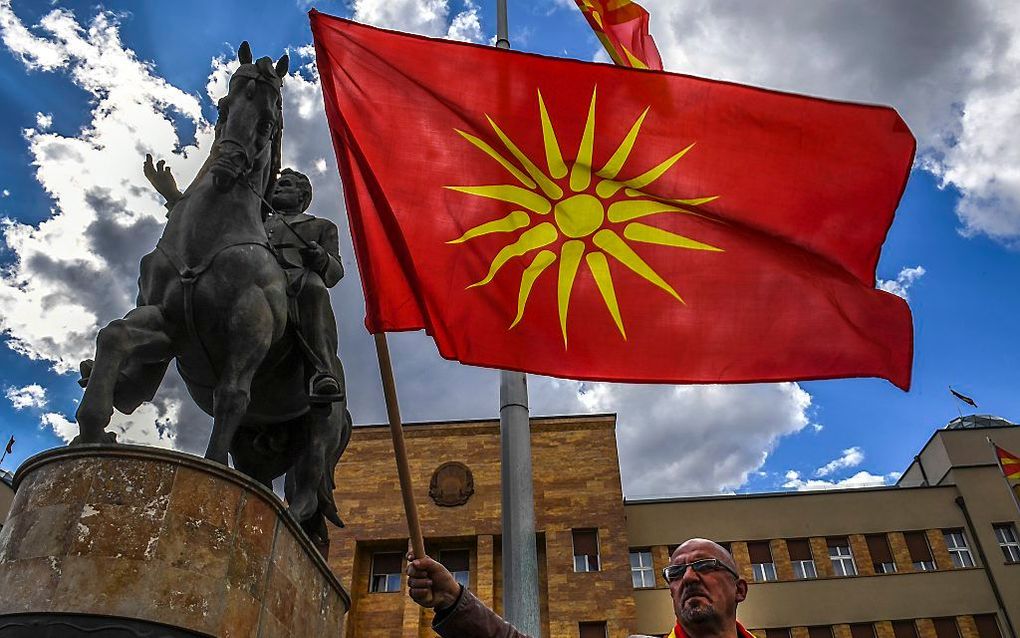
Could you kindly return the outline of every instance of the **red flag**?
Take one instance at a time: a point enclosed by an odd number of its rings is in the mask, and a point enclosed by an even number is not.
[[[591,27],[602,43],[607,52],[617,65],[629,67],[663,70],[661,59],[653,39],[649,33],[649,13],[638,4],[629,0],[575,0]]]
[[[9,441],[6,447],[5,454],[9,454],[12,452],[13,444],[15,443],[15,439],[14,436],[11,436]]]
[[[1020,479],[1020,456],[1011,453],[993,443],[1002,472],[1007,479]]]
[[[891,108],[835,102],[667,73],[635,73],[613,66],[551,58],[402,34],[310,12],[327,114],[337,154],[366,301],[366,325],[371,332],[427,329],[444,357],[471,364],[579,379],[646,382],[750,382],[880,375],[906,390],[910,379],[913,338],[909,310],[903,299],[875,289],[875,264],[911,167],[915,142],[907,127]]]

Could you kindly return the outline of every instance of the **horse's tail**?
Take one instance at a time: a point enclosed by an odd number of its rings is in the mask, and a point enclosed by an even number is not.
[[[338,527],[346,527],[340,517],[334,496],[336,487],[335,478],[335,469],[348,445],[353,431],[353,421],[350,413],[345,406],[338,445],[332,452],[327,467],[331,468],[331,471],[323,473],[323,479],[320,484],[318,492],[319,509],[324,517]]]

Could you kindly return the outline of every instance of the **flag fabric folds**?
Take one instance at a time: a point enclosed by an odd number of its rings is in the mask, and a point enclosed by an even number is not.
[[[15,440],[14,436],[11,436],[9,441],[6,446],[5,453],[6,454],[10,454],[12,451]]]
[[[593,30],[614,62],[618,65],[629,67],[662,70],[662,62],[657,48],[649,31],[649,13],[638,4],[629,0],[574,0]]]
[[[1001,470],[1007,479],[1020,479],[1020,456],[1009,452],[993,443]]]
[[[614,66],[551,58],[380,30],[312,11],[310,15],[327,116],[338,160],[353,240],[366,300],[366,325],[370,332],[426,329],[444,357],[470,364],[578,379],[662,383],[749,382],[864,376],[882,376],[903,389],[909,388],[912,356],[912,319],[903,299],[875,289],[875,266],[912,163],[915,140],[894,109],[817,99],[662,72],[638,73]]]

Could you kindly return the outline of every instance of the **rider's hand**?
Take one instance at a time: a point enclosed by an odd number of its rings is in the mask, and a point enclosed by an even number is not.
[[[322,272],[328,264],[328,254],[325,249],[315,242],[311,241],[308,246],[301,248],[300,252],[303,264],[309,268],[316,272]]]
[[[155,190],[169,202],[174,202],[182,196],[173,177],[170,168],[165,165],[165,161],[161,160],[154,165],[151,154],[146,154],[146,158],[143,167],[143,173]]]
[[[409,552],[407,556],[408,564],[407,570],[409,595],[420,606],[440,610],[449,608],[455,604],[460,594],[460,586],[449,571],[441,564],[427,556],[420,559],[414,559],[413,553]]]

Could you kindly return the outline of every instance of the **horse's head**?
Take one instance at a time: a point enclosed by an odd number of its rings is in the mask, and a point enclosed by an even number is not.
[[[217,139],[215,145],[216,158],[210,169],[217,188],[222,191],[231,189],[239,177],[246,179],[264,169],[273,158],[273,148],[283,130],[281,84],[288,71],[289,59],[285,54],[274,64],[268,56],[253,62],[249,43],[244,42],[237,53],[241,65],[231,77],[228,94],[218,102]],[[260,190],[264,185],[252,185]]]

